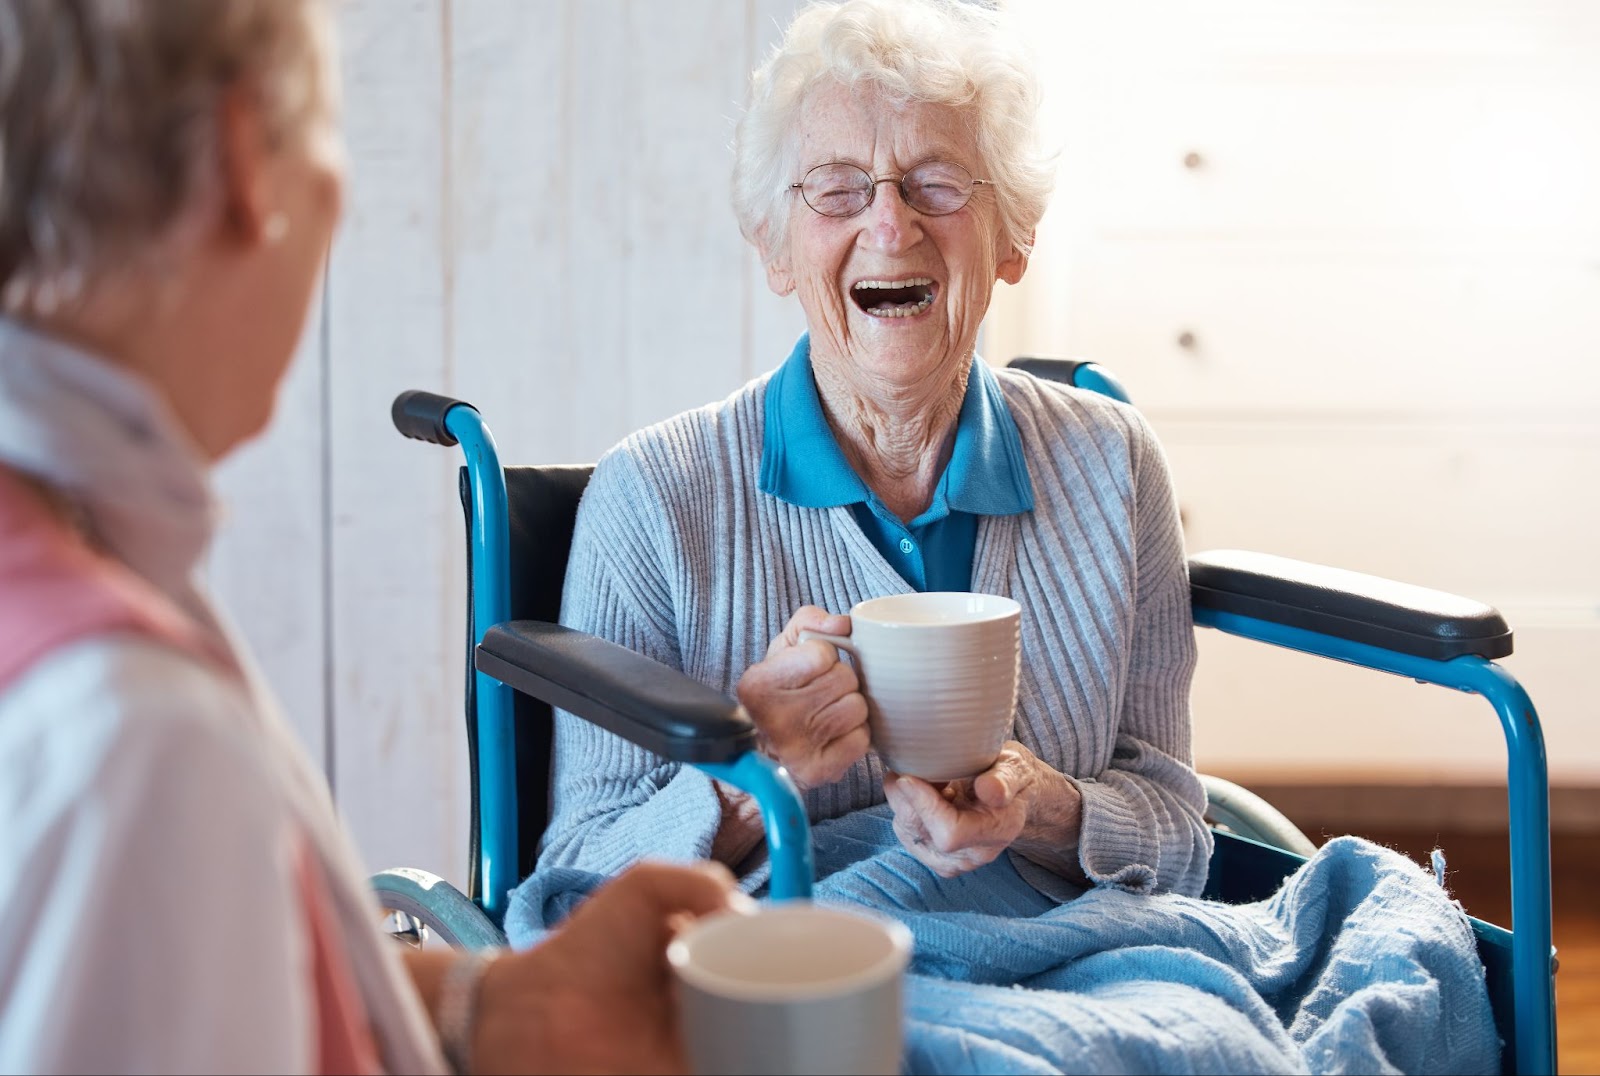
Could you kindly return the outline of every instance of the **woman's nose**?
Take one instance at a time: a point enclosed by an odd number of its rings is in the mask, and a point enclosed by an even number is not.
[[[885,179],[877,181],[875,198],[862,214],[863,222],[862,239],[870,248],[892,254],[915,245],[921,238],[920,215],[906,204],[897,181]]]

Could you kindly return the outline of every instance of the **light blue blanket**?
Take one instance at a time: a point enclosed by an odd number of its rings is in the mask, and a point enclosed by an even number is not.
[[[907,1071],[982,1073],[1103,1072],[1497,1073],[1501,1053],[1468,920],[1427,872],[1401,855],[1353,837],[1331,840],[1268,901],[1236,906],[1172,895],[1142,896],[1102,887],[1059,905],[1024,881],[1005,859],[958,879],[940,880],[897,846],[884,807],[815,827],[819,902],[867,907],[902,920],[915,933],[915,957],[907,984]],[[513,946],[529,947],[603,878],[559,868],[534,875],[513,894],[505,925]]]

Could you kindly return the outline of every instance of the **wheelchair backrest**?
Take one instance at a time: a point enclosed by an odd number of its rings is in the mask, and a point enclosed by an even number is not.
[[[565,572],[578,505],[594,468],[590,465],[505,466],[509,526],[509,615],[512,620],[559,621]],[[551,707],[518,692],[514,699],[519,877],[531,874],[536,865],[539,840],[548,821],[553,725]],[[466,467],[461,468],[459,486],[468,529],[468,612],[465,703],[471,786],[470,865],[468,896],[479,897],[481,857],[478,781],[477,708],[473,656],[476,634],[472,621],[472,491]],[[1097,364],[1078,360],[1022,357],[1009,364],[1039,377],[1098,391],[1126,401],[1127,395],[1115,378]]]
[[[504,467],[509,525],[509,611],[511,620],[558,621],[565,573],[578,506],[593,469],[591,465]],[[517,784],[519,877],[532,873],[537,862],[538,842],[549,817],[549,782],[553,729],[551,707],[519,692],[514,699]],[[477,897],[481,864],[475,679],[472,661],[476,634],[472,620],[473,541],[468,533],[468,603],[466,701],[471,801],[469,896]],[[461,468],[459,485],[469,533],[472,525],[472,492],[466,468]]]

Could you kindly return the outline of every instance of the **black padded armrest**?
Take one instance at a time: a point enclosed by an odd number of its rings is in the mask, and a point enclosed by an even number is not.
[[[670,760],[686,762],[728,762],[756,746],[755,726],[737,703],[680,672],[604,639],[555,624],[533,621],[516,621],[490,627],[476,651],[476,668],[519,691],[575,714]]]
[[[1188,559],[1193,606],[1243,615],[1425,658],[1447,660],[1467,654],[1494,660],[1512,653],[1512,633],[1502,615],[1491,606],[1455,595],[1354,572],[1253,552],[1223,550],[1200,553]]]

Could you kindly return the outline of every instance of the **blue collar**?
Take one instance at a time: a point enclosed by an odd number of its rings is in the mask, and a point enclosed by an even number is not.
[[[770,378],[765,399],[763,449],[759,481],[761,491],[800,507],[819,508],[874,502],[876,498],[848,462],[824,416],[810,362],[809,335],[802,335],[787,361]],[[1035,502],[1019,434],[995,375],[975,356],[958,420],[953,450],[932,507],[981,515],[1008,515],[1031,511]]]

